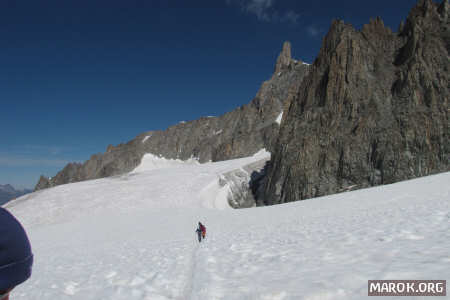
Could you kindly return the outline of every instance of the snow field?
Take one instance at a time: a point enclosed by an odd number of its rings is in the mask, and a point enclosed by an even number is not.
[[[309,200],[269,207],[233,210],[226,206],[226,188],[220,188],[217,181],[223,173],[240,168],[264,157],[268,153],[260,153],[253,157],[217,163],[202,164],[156,161],[144,161],[139,168],[127,175],[60,186],[22,197],[6,206],[24,225],[31,239],[36,259],[32,278],[14,291],[12,298],[20,300],[64,299],[157,299],[209,299],[261,299],[270,300],[303,299],[362,299],[367,297],[367,279],[450,279],[450,172],[395,184]],[[199,220],[207,226],[207,238],[200,245],[196,239],[195,229]]]
[[[450,194],[441,187],[449,178],[449,173],[383,187],[357,191],[314,200],[268,208],[260,208],[238,212],[226,220],[233,225],[231,230],[214,228],[209,231],[220,232],[219,237],[211,237],[204,249],[212,259],[204,269],[211,271],[204,286],[210,286],[224,281],[228,283],[216,289],[205,289],[203,293],[191,299],[361,299],[367,296],[367,279],[450,279],[449,239],[450,235]],[[398,191],[405,194],[400,197],[384,198],[384,196],[395,196]],[[433,189],[419,191],[427,186]],[[221,295],[217,294],[219,290],[226,291]]]

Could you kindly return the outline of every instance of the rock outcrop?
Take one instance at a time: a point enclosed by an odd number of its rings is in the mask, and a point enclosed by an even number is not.
[[[429,0],[420,0],[396,34],[387,28],[379,18],[372,20],[359,31],[341,21],[333,21],[329,32],[324,39],[321,50],[310,71],[296,91],[288,99],[289,106],[284,113],[279,136],[270,164],[264,188],[264,203],[269,205],[321,196],[347,190],[385,184],[450,170],[449,85],[450,64],[449,57],[449,5],[447,0],[439,4]]]
[[[53,178],[41,177],[35,188],[37,190],[62,184],[111,176],[125,173],[134,169],[140,162],[145,153],[150,153],[172,159],[178,158],[184,160],[193,157],[198,158],[199,162],[218,161],[249,156],[264,148],[272,150],[279,131],[279,125],[276,121],[282,111],[291,86],[300,84],[303,78],[308,72],[310,66],[291,58],[291,51],[290,44],[286,42],[275,66],[275,72],[270,80],[263,83],[255,98],[249,103],[219,117],[206,117],[193,121],[180,123],[170,127],[164,131],[151,131],[143,133],[127,143],[116,146],[109,145],[105,153],[93,155],[90,159],[82,164],[73,163],[69,164]]]

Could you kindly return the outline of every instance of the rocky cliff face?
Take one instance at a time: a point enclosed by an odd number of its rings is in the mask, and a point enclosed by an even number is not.
[[[288,100],[290,104],[285,113],[275,151],[272,156],[264,189],[264,204],[275,204],[315,197],[352,189],[391,183],[412,178],[450,170],[449,85],[450,64],[449,59],[449,5],[447,0],[439,4],[429,0],[420,0],[395,34],[378,19],[372,20],[359,31],[341,21],[333,21],[329,32],[325,38],[320,52],[307,77]]]
[[[275,66],[275,72],[271,79],[263,83],[255,98],[249,104],[238,108],[220,117],[206,117],[194,121],[177,124],[164,131],[151,131],[144,133],[127,143],[108,147],[106,153],[93,155],[89,160],[82,164],[73,163],[69,164],[55,176],[50,179],[42,176],[35,188],[37,190],[67,183],[116,175],[131,171],[140,163],[142,156],[146,153],[151,153],[168,158],[184,160],[193,157],[198,158],[200,162],[217,161],[249,156],[264,148],[270,151],[278,135],[279,125],[276,120],[282,111],[291,86],[298,85],[309,70],[309,66],[291,58],[291,49],[290,44],[286,42]]]

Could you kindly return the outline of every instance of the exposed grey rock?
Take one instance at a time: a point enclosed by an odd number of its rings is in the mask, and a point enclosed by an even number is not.
[[[41,175],[39,180],[36,186],[35,185],[35,190],[39,190],[44,189],[51,187],[51,184],[50,179],[42,175]]]
[[[379,18],[372,20],[359,31],[341,21],[334,21],[310,72],[296,91],[288,100],[290,104],[284,115],[277,144],[271,160],[265,185],[264,204],[275,204],[321,196],[347,190],[385,184],[450,170],[449,113],[449,39],[448,0],[444,1],[439,5],[431,0],[421,0],[411,11],[406,21],[398,33],[393,33]]]
[[[41,177],[35,189],[37,190],[62,184],[122,174],[133,170],[140,162],[145,153],[150,153],[172,159],[180,159],[185,160],[195,156],[200,162],[217,161],[249,156],[264,148],[271,151],[278,135],[279,125],[275,121],[284,108],[291,86],[298,86],[310,67],[291,58],[289,43],[285,43],[275,68],[276,72],[269,81],[264,82],[254,99],[249,103],[219,117],[206,117],[196,120],[177,124],[163,131],[151,131],[143,133],[127,143],[116,146],[109,145],[105,153],[93,155],[90,159],[82,164],[73,163],[68,165],[54,177],[50,179]]]
[[[293,62],[291,55],[291,46],[290,42],[286,41],[283,45],[283,48],[277,60],[274,73],[278,75],[280,73],[278,72],[286,71],[290,67]]]

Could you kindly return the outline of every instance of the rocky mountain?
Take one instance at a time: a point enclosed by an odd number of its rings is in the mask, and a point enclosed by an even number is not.
[[[291,48],[290,43],[286,42],[276,64],[274,74],[268,81],[264,82],[254,99],[249,103],[219,117],[206,117],[193,121],[180,123],[162,131],[151,131],[143,133],[127,143],[116,146],[108,146],[105,153],[93,155],[90,159],[82,164],[76,163],[71,163],[67,165],[55,176],[51,178],[41,177],[34,190],[38,190],[62,184],[122,174],[131,171],[140,163],[142,156],[146,153],[151,153],[171,159],[188,159],[192,157],[198,158],[199,162],[217,161],[249,156],[264,148],[271,151],[278,135],[279,127],[278,120],[285,105],[291,86],[299,84],[308,72],[309,66],[301,61],[295,60],[291,57]]]
[[[0,185],[0,206],[6,203],[11,200],[26,194],[32,192],[32,190],[25,189],[21,190],[17,190],[12,186],[8,184],[4,185]]]
[[[384,26],[383,21],[377,17],[359,31],[342,21],[334,21],[323,42],[320,52],[309,73],[288,100],[289,106],[284,114],[279,136],[269,165],[262,196],[264,204],[274,204],[310,198],[348,190],[385,184],[450,170],[449,81],[450,67],[449,52],[450,46],[449,5],[447,0],[437,3],[431,0],[420,0],[396,32]]]

